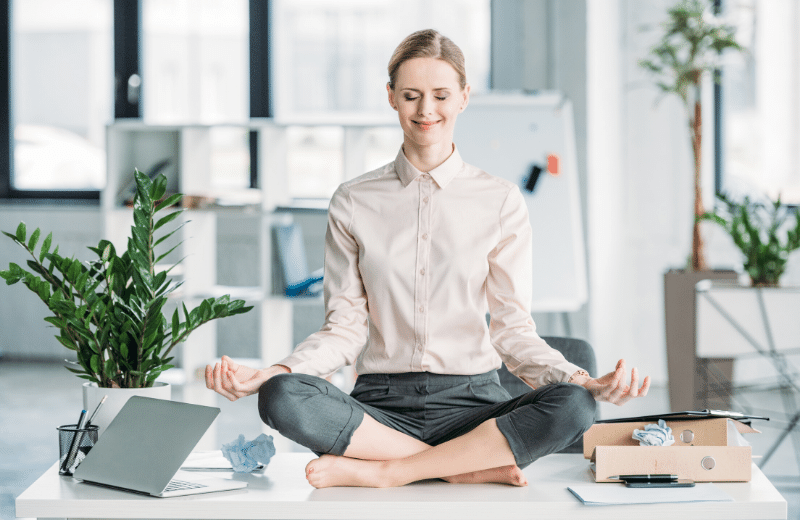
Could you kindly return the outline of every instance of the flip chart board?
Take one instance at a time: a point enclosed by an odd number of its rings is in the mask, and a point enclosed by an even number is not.
[[[585,251],[579,200],[572,104],[560,95],[487,94],[472,96],[468,108],[458,116],[454,140],[464,161],[493,175],[509,180],[519,186],[527,203],[533,234],[533,281],[532,310],[536,312],[566,312],[578,310],[587,300],[587,281]]]

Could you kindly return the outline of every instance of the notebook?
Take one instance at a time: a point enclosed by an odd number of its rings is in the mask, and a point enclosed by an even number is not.
[[[236,489],[247,487],[246,482],[214,477],[205,477],[195,474],[181,474],[175,479],[180,467],[220,412],[217,408],[165,400],[134,396],[129,399],[74,472],[74,477],[86,482],[163,498]]]

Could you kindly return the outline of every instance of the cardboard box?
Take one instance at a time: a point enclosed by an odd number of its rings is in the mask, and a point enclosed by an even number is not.
[[[751,477],[752,455],[751,447],[743,443],[739,433],[758,433],[758,431],[739,421],[727,418],[698,418],[689,416],[685,418],[674,417],[665,421],[671,429],[676,442],[670,446],[641,446],[632,436],[634,429],[642,429],[656,420],[607,423],[595,423],[584,435],[584,457],[591,460],[596,482],[614,482],[607,477],[624,474],[649,474],[657,473],[675,474],[681,479],[688,479],[699,482],[749,481]]]

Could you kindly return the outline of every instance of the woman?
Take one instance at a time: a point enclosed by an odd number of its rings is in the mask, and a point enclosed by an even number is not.
[[[595,399],[621,404],[648,391],[649,377],[640,385],[635,367],[627,385],[624,359],[613,372],[594,380],[538,337],[528,307],[532,289],[531,230],[525,203],[517,187],[463,162],[452,140],[457,115],[468,105],[470,88],[466,82],[463,54],[453,42],[432,30],[414,32],[398,46],[389,64],[388,100],[397,113],[405,137],[396,161],[341,185],[330,202],[325,261],[325,325],[295,348],[293,354],[271,367],[258,371],[227,359],[206,368],[207,386],[232,400],[258,392],[260,417],[271,427],[321,456],[306,466],[306,477],[313,486],[397,486],[428,478],[442,478],[451,482],[500,482],[519,486],[528,484],[520,468],[577,440],[594,421]],[[532,387],[531,392],[513,400],[500,386],[496,371],[501,362]],[[351,396],[345,394],[322,378],[353,362],[359,376]],[[485,317],[487,305],[492,319],[487,327]]]

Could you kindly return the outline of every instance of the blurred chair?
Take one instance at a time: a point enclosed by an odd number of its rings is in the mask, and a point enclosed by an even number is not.
[[[553,337],[543,336],[542,338],[549,345],[559,351],[570,362],[584,369],[593,377],[597,377],[596,359],[593,349],[589,343],[580,339],[564,337]],[[530,391],[531,387],[509,372],[503,364],[498,371],[501,384],[514,398]],[[583,442],[580,438],[578,441],[560,451],[560,453],[583,453]]]

